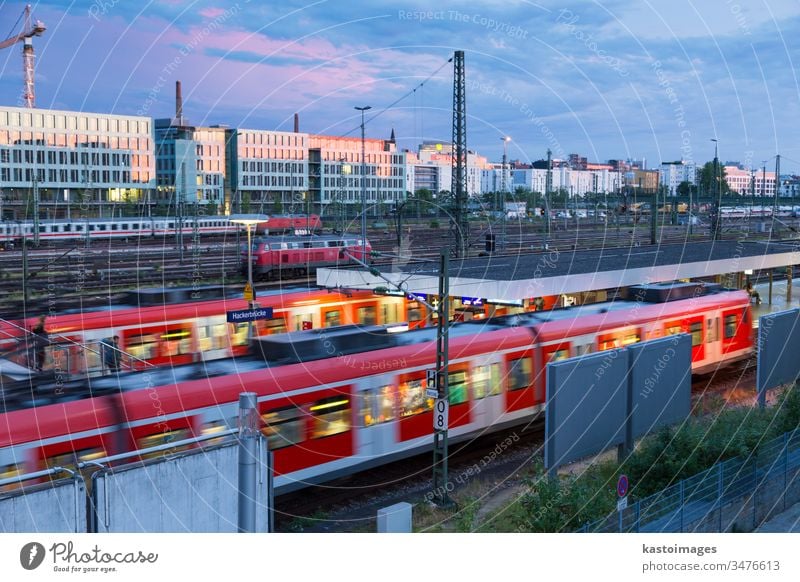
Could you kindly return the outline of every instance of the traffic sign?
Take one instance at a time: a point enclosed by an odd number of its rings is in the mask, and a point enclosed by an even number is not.
[[[627,497],[623,497],[618,500],[617,505],[617,511],[622,511],[627,508],[628,504],[628,499]]]
[[[244,300],[249,301],[253,301],[255,298],[255,294],[253,288],[249,282],[245,284],[243,296]]]
[[[449,407],[449,403],[447,399],[443,398],[437,398],[434,405],[434,415],[433,426],[434,430],[441,431],[447,430],[448,425]]]
[[[624,498],[628,491],[629,487],[629,483],[628,479],[626,475],[622,474],[618,479],[617,488],[617,493],[620,498]]]
[[[262,319],[271,319],[273,316],[273,308],[268,307],[266,308],[260,308],[243,310],[231,311],[227,311],[227,321],[230,323],[240,323],[249,322]]]
[[[427,382],[426,395],[429,398],[439,398],[438,389],[436,379],[436,370],[427,370],[426,375]]]

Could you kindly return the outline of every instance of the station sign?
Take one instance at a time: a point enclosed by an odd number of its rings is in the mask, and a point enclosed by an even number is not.
[[[426,295],[428,294],[420,293],[410,293],[406,295],[406,297],[409,301],[427,301],[428,296]]]
[[[438,398],[439,394],[438,393],[437,378],[437,374],[436,370],[427,370],[426,375],[426,396],[429,398]]]
[[[434,407],[433,424],[434,431],[444,431],[448,429],[449,401],[445,398],[440,398],[435,401]]]
[[[479,307],[483,306],[483,299],[474,297],[461,297],[461,302],[463,306],[472,306]]]
[[[271,319],[273,316],[273,308],[269,307],[264,308],[260,308],[232,311],[227,311],[227,322],[232,323],[241,323],[254,321],[264,319]]]

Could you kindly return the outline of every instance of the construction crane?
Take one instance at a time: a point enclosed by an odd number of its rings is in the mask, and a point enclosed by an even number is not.
[[[40,36],[47,29],[41,21],[37,20],[32,22],[31,17],[31,6],[27,4],[20,18],[24,18],[23,30],[18,34],[0,42],[0,49],[7,48],[21,41],[23,42],[23,64],[24,80],[23,99],[27,108],[31,108],[35,107],[34,73],[34,51],[32,41],[33,36]],[[15,26],[19,23],[19,18]]]

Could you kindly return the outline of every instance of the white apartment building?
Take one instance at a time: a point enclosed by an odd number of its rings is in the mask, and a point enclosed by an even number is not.
[[[108,214],[115,202],[143,202],[155,184],[155,169],[152,119],[145,117],[11,107],[0,107],[0,198],[4,216],[14,215],[22,219],[30,201],[38,192],[40,217],[63,217],[79,205],[85,214]]]
[[[670,196],[676,196],[678,193],[678,186],[683,182],[687,182],[693,185],[697,184],[698,169],[694,162],[681,160],[673,162],[665,162],[661,164],[659,176],[659,181],[660,185],[666,187]]]
[[[595,170],[573,170],[564,164],[552,169],[551,192],[563,190],[570,196],[584,196],[591,193],[605,194],[617,192],[621,186],[623,179],[621,172],[607,169]],[[547,169],[526,168],[511,170],[513,189],[520,187],[535,192],[544,193],[546,188]]]

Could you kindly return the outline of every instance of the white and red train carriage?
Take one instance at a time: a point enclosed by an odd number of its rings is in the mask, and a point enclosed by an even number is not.
[[[394,334],[367,328],[340,328],[274,336],[262,340],[263,351],[274,359],[266,364],[262,358],[223,360],[208,365],[208,376],[199,376],[193,365],[149,373],[149,386],[138,373],[94,380],[93,390],[123,388],[118,394],[79,399],[74,389],[68,390],[73,401],[48,403],[46,389],[38,392],[39,406],[26,406],[27,393],[4,399],[6,409],[0,416],[0,477],[64,464],[65,454],[75,458],[99,458],[119,451],[120,446],[131,450],[236,426],[238,394],[243,391],[256,391],[264,432],[275,455],[276,488],[287,491],[430,448],[432,430],[432,401],[426,397],[426,373],[435,363],[435,330],[424,329]],[[743,292],[722,292],[663,303],[623,301],[493,320],[454,325],[450,342],[450,437],[459,440],[532,419],[542,410],[545,400],[545,363],[677,333],[692,334],[693,371],[705,371],[747,356],[754,346],[749,297]]]

